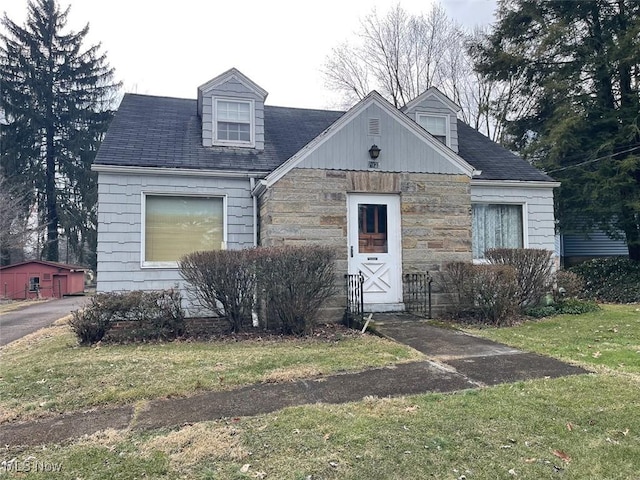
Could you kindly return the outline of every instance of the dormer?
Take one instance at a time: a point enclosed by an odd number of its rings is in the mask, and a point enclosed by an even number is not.
[[[435,87],[431,87],[406,105],[403,109],[404,113],[421,126],[437,139],[457,153],[458,149],[457,124],[457,115],[461,108]]]
[[[198,97],[197,106],[202,125],[202,144],[206,147],[225,147],[248,148],[259,150],[264,150],[264,103],[268,93],[236,69],[233,68],[202,85],[198,89]]]

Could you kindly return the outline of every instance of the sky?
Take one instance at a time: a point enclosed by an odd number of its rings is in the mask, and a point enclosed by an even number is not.
[[[67,27],[76,31],[89,22],[88,44],[100,43],[125,92],[195,99],[197,87],[234,66],[268,92],[267,104],[281,106],[308,108],[331,108],[340,104],[338,95],[325,87],[321,70],[332,48],[354,37],[362,19],[375,8],[381,16],[397,4],[412,15],[427,12],[434,0],[325,0],[313,2],[302,0],[181,0],[174,2],[160,2],[156,0],[58,0],[61,6],[71,5]],[[450,18],[465,26],[486,25],[492,22],[496,0],[440,0]],[[17,23],[22,25],[26,18],[27,0],[1,0],[0,11]]]

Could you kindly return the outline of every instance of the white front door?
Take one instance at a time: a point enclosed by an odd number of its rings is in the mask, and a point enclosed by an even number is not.
[[[400,210],[400,195],[368,194],[348,194],[348,224],[349,260],[348,269],[350,274],[362,273],[364,277],[363,297],[366,311],[386,311],[403,309],[402,300]]]

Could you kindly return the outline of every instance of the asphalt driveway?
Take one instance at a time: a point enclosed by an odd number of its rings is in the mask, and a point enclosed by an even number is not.
[[[81,308],[89,299],[83,296],[74,296],[61,299],[55,299],[48,301],[39,302],[29,306],[16,310],[0,314],[0,346],[5,345],[39,329],[50,325],[58,319],[68,315],[74,310]]]

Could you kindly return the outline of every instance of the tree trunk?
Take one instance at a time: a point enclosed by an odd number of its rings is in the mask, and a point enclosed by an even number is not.
[[[53,127],[47,128],[46,137],[46,176],[45,185],[46,207],[47,235],[47,244],[45,250],[45,259],[51,261],[59,261],[58,242],[58,229],[59,221],[57,209],[56,186],[56,166],[54,146],[54,134]]]
[[[637,224],[635,227],[631,225],[631,226],[625,229],[625,233],[628,251],[630,259],[636,261],[640,261],[640,228]]]

